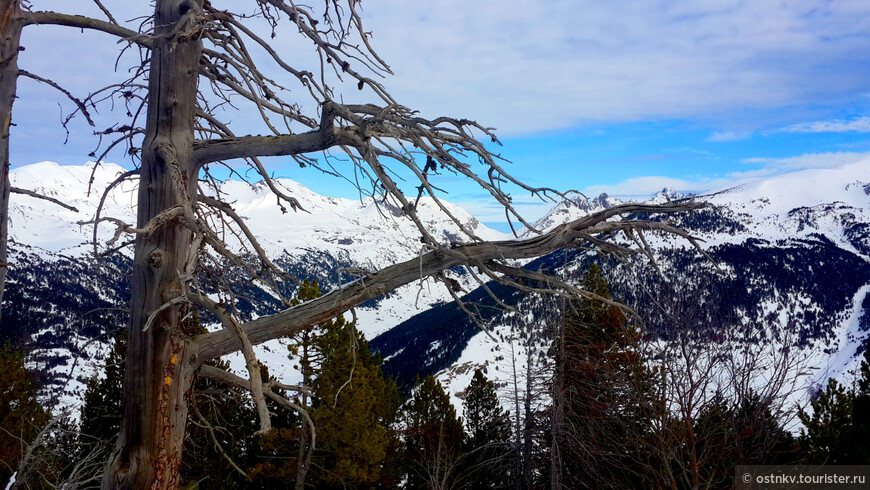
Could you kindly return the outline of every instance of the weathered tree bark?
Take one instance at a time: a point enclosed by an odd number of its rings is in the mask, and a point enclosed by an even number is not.
[[[147,329],[148,318],[166,302],[183,295],[179,274],[187,258],[193,233],[177,219],[161,226],[152,233],[139,235],[135,245],[132,286],[131,321],[125,373],[125,393],[122,429],[103,479],[103,489],[173,489],[179,487],[179,470],[188,409],[189,393],[199,365],[194,346],[181,330],[181,322],[185,311],[180,305],[162,309]],[[202,8],[198,0],[157,0],[155,10],[155,29],[149,79],[149,104],[140,175],[137,223],[141,229],[153,218],[171,208],[181,206],[190,217],[196,197],[197,168],[191,157],[195,121],[198,72],[202,46],[188,11]]]
[[[7,261],[8,217],[10,191],[9,172],[10,162],[9,158],[11,117],[19,71],[17,62],[22,28],[21,12],[18,0],[0,0],[0,164],[2,168],[0,172],[0,306],[2,304],[8,265]]]

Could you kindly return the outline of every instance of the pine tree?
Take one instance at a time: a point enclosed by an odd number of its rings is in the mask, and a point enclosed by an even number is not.
[[[829,379],[826,388],[815,395],[810,402],[811,414],[800,408],[798,415],[804,426],[798,441],[802,452],[809,462],[815,464],[836,464],[865,465],[870,464],[870,338],[868,338],[856,381],[853,388],[849,389],[834,379]]]
[[[859,464],[856,450],[862,442],[854,440],[853,413],[855,395],[854,391],[848,390],[836,380],[831,377],[824,391],[820,391],[810,402],[812,410],[811,415],[800,408],[798,415],[804,427],[799,438],[800,448],[810,464]]]
[[[316,448],[311,465],[306,471],[306,482],[318,488],[369,488],[379,485],[392,489],[400,483],[395,461],[399,446],[398,437],[391,425],[395,420],[399,402],[398,390],[393,382],[384,378],[380,368],[380,359],[372,354],[363,335],[341,316],[298,335],[290,349],[290,357],[302,373],[303,385],[311,387],[311,394],[304,392],[299,396],[299,404],[306,409],[316,426]],[[252,474],[257,485],[279,488],[288,484],[304,466],[310,434],[299,418],[293,425],[273,431],[264,437],[259,446],[270,461],[258,463]],[[305,281],[301,286],[294,304],[320,297],[318,283]]]
[[[433,376],[427,376],[414,392],[405,413],[407,426],[406,441],[407,475],[407,489],[431,489],[446,488],[461,477],[463,430],[462,423],[441,384]]]
[[[730,488],[734,486],[735,465],[757,465],[794,464],[798,458],[794,439],[780,424],[770,411],[770,404],[752,393],[741,400],[730,400],[718,393],[704,407],[694,422],[693,432],[695,453],[703,456],[703,465],[699,465],[700,478],[708,486],[719,488]]]
[[[271,488],[280,488],[287,485],[294,480],[299,472],[306,472],[306,481],[312,482],[317,476],[308,474],[309,470],[306,466],[306,455],[310,449],[310,433],[305,421],[295,414],[288,415],[287,424],[273,424],[273,429],[259,440],[258,448],[260,457],[255,460],[250,474],[258,485]],[[295,362],[294,368],[298,369],[302,376],[302,386],[311,387],[315,367],[319,365],[320,357],[314,345],[319,331],[324,327],[331,325],[331,321],[297,334],[288,346],[289,360]],[[300,286],[291,302],[292,307],[321,296],[317,282],[305,280]],[[297,400],[297,405],[308,411],[310,415],[312,401],[309,392],[303,390]]]
[[[119,433],[122,409],[124,368],[124,361],[126,354],[126,330],[122,329],[117,332],[112,350],[107,358],[102,378],[96,376],[90,380],[85,391],[79,430],[81,446],[86,452],[99,451],[107,454]]]
[[[870,464],[870,337],[865,345],[863,357],[860,367],[856,390],[853,405],[853,425],[854,439],[858,445],[855,449],[857,461],[855,464],[860,464],[865,465]]]
[[[27,446],[50,419],[50,414],[37,401],[37,388],[33,380],[33,375],[25,367],[23,353],[14,350],[8,342],[0,350],[0,482],[6,482],[16,470]]]
[[[561,336],[557,337],[556,372],[554,378],[553,436],[559,464],[554,464],[554,478],[569,487],[622,485],[636,485],[630,458],[639,451],[637,438],[644,433],[647,416],[652,404],[649,381],[651,377],[638,348],[639,335],[635,329],[626,324],[625,314],[617,307],[595,299],[584,299],[570,304],[564,318]],[[582,288],[610,300],[609,288],[598,267],[592,264],[584,277]]]
[[[467,435],[465,445],[467,456],[466,466],[468,470],[470,488],[477,489],[506,488],[510,485],[512,465],[510,442],[511,431],[509,413],[501,408],[494,383],[486,377],[481,369],[476,369],[472,379],[465,393],[463,412]]]
[[[258,416],[248,393],[240,389],[227,387],[206,378],[199,378],[192,391],[191,414],[187,431],[180,474],[182,482],[196,483],[198,490],[228,490],[245,487],[248,479],[242,473],[258,455],[255,431]],[[229,371],[229,363],[225,361],[208,361],[210,365]],[[280,427],[283,420],[283,412],[276,410],[275,423]],[[263,379],[268,379],[268,374],[264,373]]]
[[[323,357],[322,365],[313,384],[313,393],[316,398],[312,415],[318,430],[317,434],[319,451],[318,464],[322,470],[322,479],[326,484],[338,487],[353,486],[371,486],[380,480],[383,463],[394,450],[396,437],[390,426],[395,418],[398,406],[398,390],[393,382],[385,380],[379,366],[380,362],[371,352],[362,334],[356,331],[353,325],[339,318],[316,338],[316,346]]]
[[[122,411],[124,368],[127,345],[126,329],[119,329],[115,337],[112,349],[106,359],[102,377],[95,376],[89,380],[86,389],[80,418],[76,459],[80,461],[90,458],[102,462],[108,458],[120,430]],[[90,467],[92,471],[97,472],[103,469],[102,464]]]
[[[771,410],[769,401],[762,400],[753,393],[737,402],[734,409],[734,418],[731,426],[736,433],[737,447],[737,455],[727,472],[730,476],[734,475],[733,464],[776,465],[795,464],[799,457],[797,441],[783,426]]]

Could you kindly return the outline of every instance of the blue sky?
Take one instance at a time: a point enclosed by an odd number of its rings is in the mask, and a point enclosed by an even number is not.
[[[645,196],[666,186],[685,191],[702,191],[741,180],[804,168],[835,165],[870,155],[870,2],[857,1],[599,1],[433,0],[423,3],[400,0],[373,0],[363,3],[363,18],[373,35],[372,43],[396,74],[382,82],[400,102],[428,116],[444,114],[471,118],[497,129],[505,147],[495,149],[512,162],[507,169],[530,184],[627,196]],[[98,35],[41,26],[26,32],[21,65],[32,72],[52,75],[77,94],[124,74],[111,74],[118,46]],[[61,110],[56,93],[24,80],[16,106],[12,157],[16,166],[48,159],[74,165],[85,161],[95,142],[88,127],[77,126],[67,145],[57,123]],[[462,204],[485,221],[498,221],[502,213],[474,187],[449,177],[441,177],[451,200]],[[276,159],[268,163],[277,173],[297,180],[323,194],[353,198],[356,192],[341,182],[285,165],[286,160]],[[124,20],[148,11],[148,2],[104,1]],[[70,12],[69,2],[42,0],[35,7]],[[548,207],[529,203],[522,207],[533,220]],[[79,1],[75,13],[101,15],[89,2]],[[310,60],[310,50],[298,49],[290,55],[303,64]],[[348,102],[374,99],[351,89]],[[245,2],[213,1],[218,6],[237,8]],[[293,42],[279,35],[276,44]],[[230,115],[244,125],[245,116]]]

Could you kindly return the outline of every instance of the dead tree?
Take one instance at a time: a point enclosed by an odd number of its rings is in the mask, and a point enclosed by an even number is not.
[[[56,199],[30,190],[13,187],[9,180],[10,158],[10,127],[14,125],[12,121],[12,110],[19,77],[23,76],[54,87],[75,104],[75,110],[61,123],[65,126],[76,113],[85,118],[90,125],[94,125],[87,106],[104,96],[108,98],[131,89],[130,84],[121,84],[97,90],[85,98],[79,99],[50,79],[18,69],[18,54],[24,50],[20,43],[22,30],[27,26],[44,25],[60,25],[103,32],[122,39],[127,39],[129,44],[140,44],[147,47],[147,40],[138,36],[138,32],[120,26],[100,2],[95,2],[110,20],[106,21],[81,16],[54,12],[32,12],[26,0],[0,0],[0,304],[2,304],[6,278],[9,266],[7,257],[9,197],[15,193],[49,201],[77,212],[75,208]]]
[[[391,73],[388,65],[377,56],[362,25],[359,0],[327,0],[320,11],[285,0],[249,0],[234,7],[249,10],[238,13],[215,9],[207,0],[156,0],[153,17],[134,33],[113,23],[56,14],[22,12],[15,0],[4,2],[17,27],[38,22],[97,29],[121,37],[145,50],[140,73],[147,76],[147,92],[123,136],[142,135],[141,148],[129,146],[137,168],[120,178],[140,177],[136,225],[96,215],[93,224],[109,221],[117,226],[117,236],[132,234],[135,244],[122,430],[103,477],[103,488],[177,488],[191,387],[197,376],[207,376],[251,391],[260,417],[260,433],[271,429],[267,398],[294,410],[302,409],[271,391],[273,384],[263,383],[253,346],[275,338],[290,336],[406,284],[430,278],[441,281],[457,301],[456,291],[443,271],[462,266],[483,283],[493,279],[526,290],[606,300],[553,276],[519,267],[518,262],[569,247],[592,247],[617,256],[650,252],[644,247],[629,249],[606,239],[622,232],[630,239],[645,231],[678,234],[696,245],[694,238],[664,222],[652,222],[632,216],[693,210],[704,205],[692,202],[619,206],[577,220],[526,240],[485,242],[468,230],[439,199],[428,177],[433,170],[460,175],[482,186],[504,209],[508,218],[530,227],[511,205],[510,188],[555,201],[566,195],[550,188],[533,188],[512,177],[479,137],[498,143],[492,129],[468,120],[445,117],[427,119],[399,104],[376,78]],[[421,244],[420,256],[366,275],[315,300],[294,306],[281,294],[283,284],[294,279],[275,266],[217,184],[212,168],[241,160],[273,190],[279,206],[303,213],[305,205],[274,182],[259,157],[290,156],[301,166],[355,178],[361,192],[391,206],[418,226]],[[247,271],[249,278],[274,289],[287,308],[279,313],[244,322],[236,309],[232,290],[215,271],[230,264]],[[430,234],[417,214],[413,198],[403,195],[394,176],[403,171],[419,182],[418,197],[425,193],[466,234],[462,242],[442,243]],[[268,38],[281,28],[295,31],[320,59],[311,71],[292,65]],[[238,136],[216,110],[245,105],[260,117],[268,136]],[[247,379],[202,365],[206,361],[241,351],[247,363]],[[222,328],[208,334],[186,330],[186,319],[199,311],[218,320]],[[337,90],[346,83],[375,98],[376,104],[347,104]],[[256,66],[254,52],[274,62],[269,70]],[[335,171],[330,161],[340,155],[347,168]],[[253,16],[268,28],[260,33],[248,21]],[[16,50],[10,43],[3,59],[14,62]],[[139,109],[146,111],[143,128],[136,124]],[[295,487],[302,488],[305,472],[300,470]],[[15,86],[1,79],[3,89]]]
[[[661,408],[653,412],[651,419],[654,430],[646,437],[643,455],[653,461],[640,461],[635,465],[659,484],[668,483],[674,487],[717,488],[729,484],[735,464],[766,464],[772,454],[782,449],[782,442],[787,435],[783,427],[790,427],[795,417],[794,394],[802,387],[806,371],[804,357],[792,352],[788,345],[762,347],[746,341],[723,326],[716,330],[721,333],[717,339],[705,339],[689,331],[666,343],[647,346],[647,355],[656,359],[654,372],[657,378],[654,391]]]
[[[0,23],[0,67],[0,164],[2,168],[0,172],[0,304],[2,304],[3,292],[8,267],[7,262],[8,208],[11,187],[9,181],[9,129],[11,122],[11,113],[14,100],[18,74],[17,58],[20,45],[21,23],[15,14],[19,9],[17,0],[1,0],[0,5],[1,14]]]

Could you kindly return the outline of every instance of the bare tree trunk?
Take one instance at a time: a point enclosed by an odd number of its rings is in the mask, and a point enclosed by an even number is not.
[[[551,489],[557,490],[562,488],[562,480],[563,464],[561,451],[564,439],[565,385],[565,364],[566,360],[564,328],[564,321],[560,321],[558,325],[555,342],[556,346],[554,373],[552,385],[551,431],[550,482]],[[565,311],[564,300],[561,311]]]
[[[518,381],[518,375],[516,365],[516,353],[514,347],[514,340],[511,338],[511,356],[513,379],[513,390],[515,410],[515,426],[514,430],[515,442],[515,473],[514,486],[515,490],[522,488],[522,481],[521,476],[523,473],[523,469],[521,429],[521,417]]]
[[[124,383],[124,409],[121,433],[104,475],[103,488],[136,489],[173,489],[179,487],[179,471],[188,410],[189,393],[200,363],[195,346],[180,329],[184,310],[178,306],[162,309],[147,330],[148,317],[165,303],[182,295],[180,275],[190,250],[193,234],[176,219],[158,227],[152,234],[140,234],[136,240],[133,268],[130,332]],[[191,157],[194,129],[198,72],[202,47],[188,11],[201,8],[198,0],[157,0],[155,10],[155,35],[150,68],[148,118],[142,152],[137,221],[139,229],[163,212],[179,206],[192,213],[192,202],[196,197],[197,168]]]
[[[533,478],[532,471],[533,467],[532,456],[533,430],[533,416],[531,412],[531,406],[533,386],[532,375],[532,348],[531,337],[528,339],[526,349],[526,387],[524,399],[524,419],[523,442],[523,456],[524,466],[523,479],[525,483],[524,488],[529,489],[533,488]]]
[[[307,462],[305,456],[309,448],[309,444],[308,431],[303,422],[300,422],[300,444],[298,453],[297,466],[296,488],[300,490],[304,487],[304,480],[308,470]],[[310,349],[312,341],[310,331],[306,331],[302,333],[302,349],[303,351],[300,365],[302,373],[302,386],[311,387],[311,371],[312,371],[310,355]],[[310,409],[308,391],[302,391],[301,396],[301,408]]]
[[[23,25],[20,8],[18,0],[0,0],[0,49],[0,164],[2,168],[0,172],[0,307],[2,303],[8,266],[7,261],[8,217],[10,191],[9,172],[10,162],[9,158],[11,118],[19,71],[17,63],[21,33]]]

